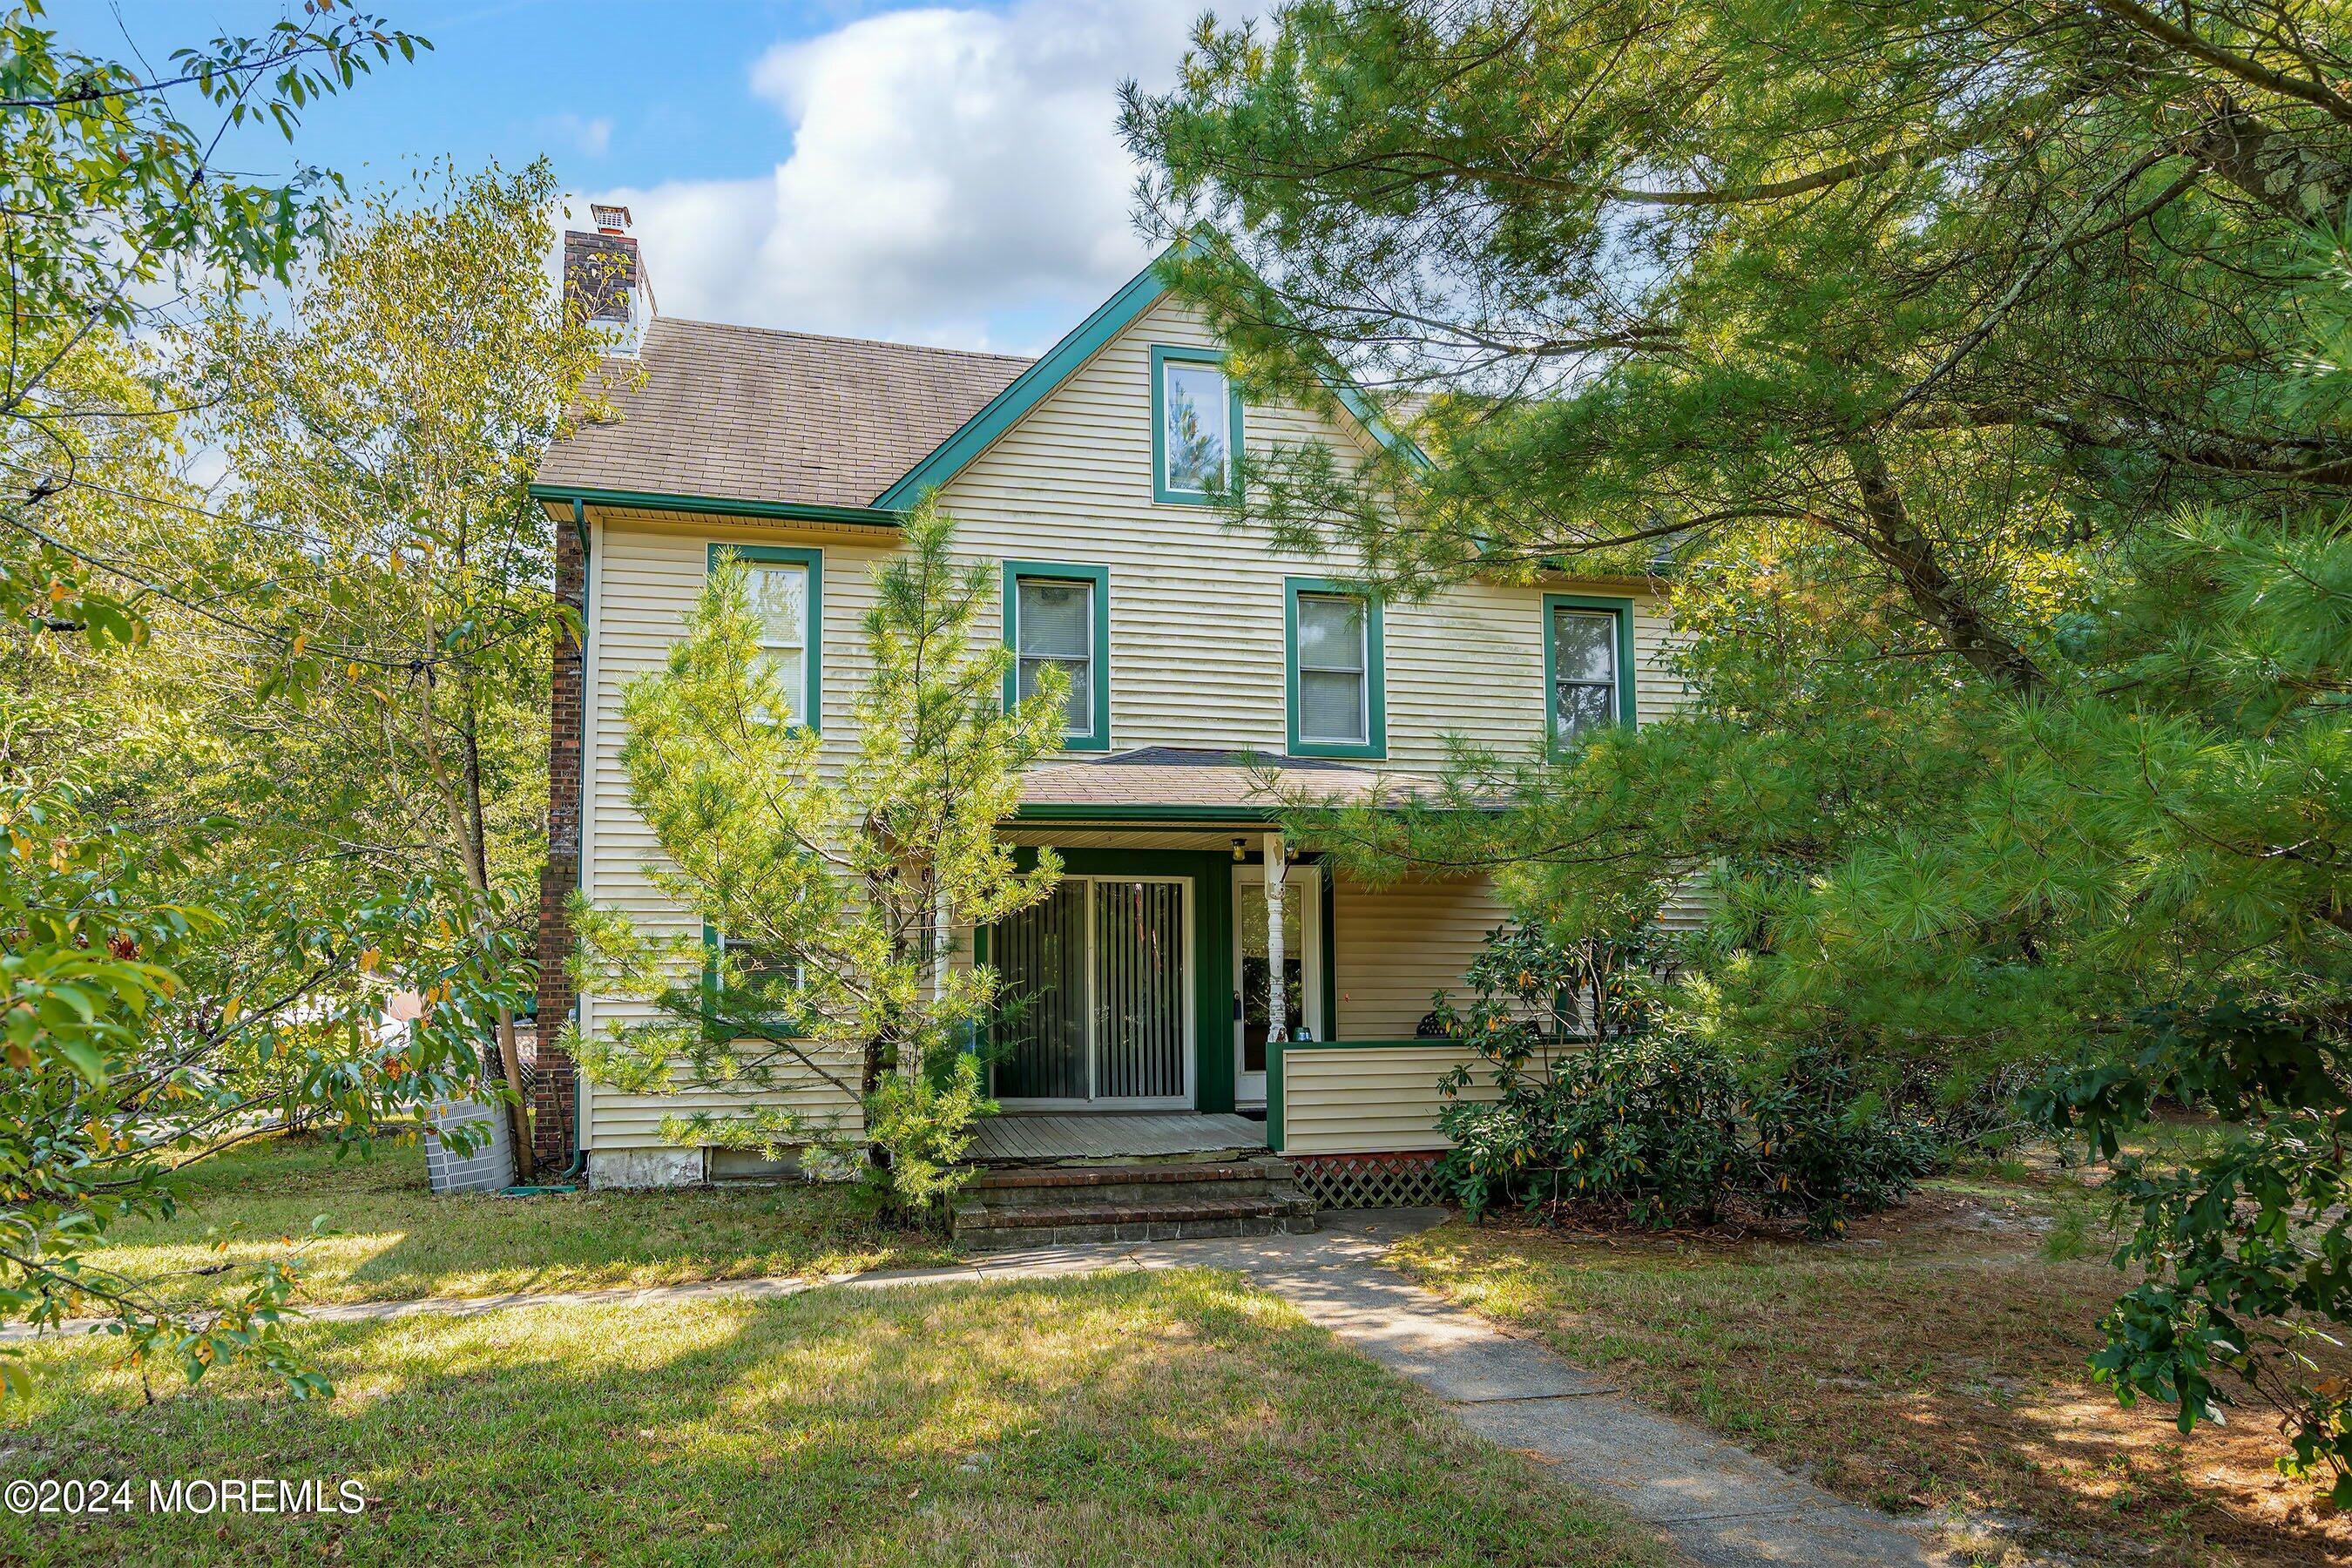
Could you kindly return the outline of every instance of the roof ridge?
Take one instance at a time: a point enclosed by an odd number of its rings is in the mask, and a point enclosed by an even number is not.
[[[793,329],[774,328],[673,316],[656,316],[655,323],[712,329],[811,342],[856,345],[971,359],[985,359],[1022,364],[1034,363],[1034,357],[988,351],[971,350],[875,338],[810,332]]]

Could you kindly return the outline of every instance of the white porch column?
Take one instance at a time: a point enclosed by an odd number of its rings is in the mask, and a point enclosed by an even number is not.
[[[939,879],[936,867],[933,871],[935,883],[930,925],[931,991],[930,1000],[934,1009],[939,1005],[948,986],[951,942],[951,933],[949,924],[949,899],[944,881]],[[921,1063],[909,1063],[909,1079],[920,1076]]]
[[[1276,1048],[1275,1043],[1288,1037],[1285,973],[1284,913],[1286,881],[1286,858],[1282,834],[1277,830],[1264,835],[1265,874],[1264,879],[1267,920],[1268,997],[1267,1007],[1269,1053]]]

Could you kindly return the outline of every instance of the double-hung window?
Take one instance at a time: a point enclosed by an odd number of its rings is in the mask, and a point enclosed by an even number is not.
[[[1108,571],[1095,566],[1017,561],[1005,563],[1005,643],[1014,655],[1006,696],[1008,705],[1032,698],[1044,687],[1048,671],[1058,670],[1065,679],[1064,747],[1073,750],[1107,750],[1109,736],[1108,604]]]
[[[1570,744],[1607,726],[1633,721],[1633,705],[1628,680],[1631,648],[1631,602],[1552,595],[1545,599],[1547,695],[1550,739],[1555,746]]]
[[[1379,602],[1337,584],[1305,579],[1289,579],[1286,585],[1288,735],[1290,752],[1301,755],[1376,757],[1385,754],[1382,618]]]
[[[822,565],[819,551],[786,547],[711,544],[709,557],[714,565],[723,552],[731,552],[744,567],[749,606],[758,626],[759,658],[781,689],[786,722],[809,729],[821,729],[821,676],[818,630],[821,625]]]
[[[1161,345],[1151,349],[1155,499],[1164,502],[1205,503],[1232,481],[1234,458],[1242,446],[1242,406],[1223,369],[1223,356],[1214,351]]]
[[[706,1011],[710,1015],[706,1026],[723,1035],[721,1009],[723,969],[731,969],[736,982],[735,1005],[740,1010],[735,1021],[747,1024],[790,1025],[792,1013],[788,1005],[780,1005],[772,1012],[761,1013],[750,1004],[755,996],[781,1002],[776,991],[797,992],[805,984],[805,968],[802,963],[771,956],[740,940],[730,939],[707,923],[704,927],[705,964],[703,977]]]

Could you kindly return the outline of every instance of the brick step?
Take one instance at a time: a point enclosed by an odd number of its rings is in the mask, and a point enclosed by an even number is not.
[[[1313,1202],[1292,1194],[1216,1197],[1163,1197],[1149,1202],[1103,1202],[995,1206],[982,1203],[965,1203],[955,1209],[953,1228],[960,1242],[975,1250],[998,1250],[1058,1244],[1311,1232],[1318,1227]]]
[[[1219,1165],[1055,1168],[982,1173],[969,1183],[964,1192],[992,1208],[1087,1205],[1098,1206],[1147,1206],[1178,1198],[1296,1197],[1293,1168],[1285,1161],[1259,1161]]]
[[[959,1229],[988,1229],[1016,1226],[1108,1224],[1157,1219],[1216,1219],[1279,1215],[1288,1212],[1313,1212],[1311,1202],[1297,1194],[1236,1194],[1162,1196],[1145,1202],[1094,1199],[1087,1202],[1003,1206],[987,1203],[960,1205],[954,1215]]]

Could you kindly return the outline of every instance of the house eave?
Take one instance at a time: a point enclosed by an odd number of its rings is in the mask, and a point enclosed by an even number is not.
[[[541,503],[571,503],[630,510],[735,517],[843,526],[899,528],[905,514],[898,509],[875,506],[847,506],[631,490],[535,482],[529,487],[530,499]]]

